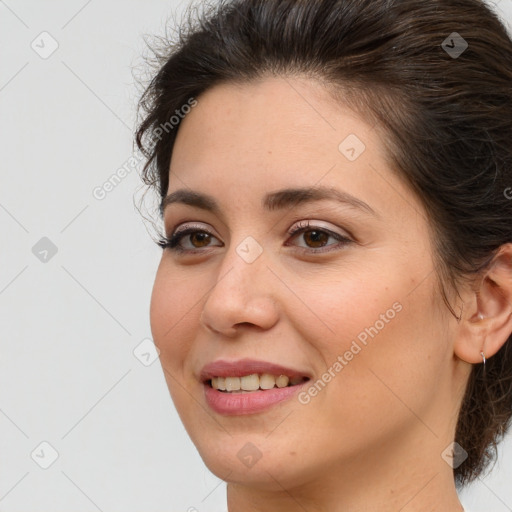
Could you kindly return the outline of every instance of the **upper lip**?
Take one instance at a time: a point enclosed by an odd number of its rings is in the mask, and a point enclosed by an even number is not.
[[[260,374],[283,375],[290,377],[305,377],[310,378],[308,372],[285,367],[281,365],[260,360],[248,359],[230,360],[232,361],[219,359],[205,365],[202,369],[200,375],[201,382],[207,381],[214,377],[240,377],[252,374]]]

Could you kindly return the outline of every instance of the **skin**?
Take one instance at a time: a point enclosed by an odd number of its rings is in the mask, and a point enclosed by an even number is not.
[[[228,511],[311,511],[451,512],[462,509],[453,483],[453,470],[441,455],[454,439],[457,415],[471,366],[482,362],[481,349],[491,358],[512,330],[510,246],[489,275],[498,286],[483,281],[478,288],[463,290],[464,309],[461,323],[448,313],[437,290],[427,216],[420,202],[389,167],[385,147],[376,130],[343,104],[335,104],[324,88],[312,79],[272,77],[246,85],[220,84],[202,94],[180,126],[170,166],[169,193],[183,187],[212,195],[220,205],[221,216],[189,205],[172,203],[163,214],[167,236],[179,226],[192,222],[213,235],[208,241],[185,235],[181,244],[200,251],[193,255],[164,249],[151,298],[151,327],[171,396],[187,431],[210,471],[227,481]],[[198,373],[208,361],[249,357],[274,362],[306,371],[318,379],[348,350],[357,336],[398,303],[402,308],[328,383],[304,406],[295,397],[254,415],[228,417],[216,413],[207,406]],[[374,216],[330,199],[270,212],[261,208],[262,195],[284,187],[327,185],[349,193],[371,206]],[[306,232],[292,237],[286,232],[303,220],[351,238],[352,242],[344,245],[326,234],[319,244]],[[356,134],[367,148],[352,162],[337,147],[350,134]],[[256,260],[248,264],[235,250],[250,235],[264,250]],[[256,446],[262,457],[249,469],[236,455],[249,442]],[[323,245],[330,251],[315,254],[312,249]],[[460,311],[460,299],[453,308]]]

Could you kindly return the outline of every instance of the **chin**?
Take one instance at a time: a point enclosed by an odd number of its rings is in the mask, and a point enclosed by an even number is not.
[[[293,451],[293,447],[287,447],[285,441],[275,434],[275,439],[267,438],[267,434],[239,434],[232,436],[224,432],[217,437],[213,436],[205,436],[203,432],[190,432],[193,441],[204,463],[210,471],[222,480],[246,485],[269,491],[279,491],[286,487],[292,487],[299,484],[301,471],[297,465],[299,454],[290,459],[289,453]]]

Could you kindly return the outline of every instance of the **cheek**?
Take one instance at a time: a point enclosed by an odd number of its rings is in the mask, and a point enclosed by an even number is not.
[[[162,363],[176,367],[182,363],[189,348],[198,324],[200,312],[199,298],[192,287],[183,279],[174,279],[170,273],[162,262],[156,276],[152,292],[150,306],[150,322],[153,339],[160,352]]]
[[[326,283],[314,289],[296,289],[299,296],[310,296],[310,309],[315,313],[302,311],[302,319],[295,324],[301,326],[300,336],[310,343],[319,361],[319,370],[327,372],[317,376],[328,383],[311,399],[323,410],[329,410],[330,421],[347,429],[347,435],[364,427],[371,429],[376,421],[386,424],[413,418],[408,409],[421,410],[427,408],[432,396],[432,391],[440,380],[440,371],[447,344],[435,320],[437,313],[430,300],[431,282],[427,280],[411,294],[410,279],[395,271],[386,278],[378,275],[366,280],[360,275],[344,278],[342,283]]]
[[[355,263],[349,271],[326,274],[312,287],[312,279],[295,282],[298,297],[307,297],[307,309],[295,314],[296,324],[301,326],[303,339],[312,340],[327,366],[332,365],[338,356],[350,351],[346,357],[351,360],[379,366],[398,365],[402,362],[415,363],[431,356],[440,358],[439,346],[443,344],[442,336],[437,324],[441,321],[432,299],[433,276],[428,277],[431,270],[426,259],[422,260],[417,259],[415,267],[406,261],[401,262],[397,256],[390,253],[389,257],[379,257],[378,261],[368,260],[361,264]]]
[[[168,271],[162,263],[157,272],[150,302],[150,322],[153,339],[160,352],[159,356],[164,376],[170,395],[183,423],[187,426],[190,422],[189,418],[195,416],[201,412],[191,408],[190,395],[198,392],[198,383],[191,378],[191,370],[187,367],[190,352],[194,346],[194,339],[201,311],[198,302],[200,298],[194,290],[186,280],[174,278],[175,273]]]
[[[353,272],[351,276],[344,275],[342,280],[336,275],[325,276],[313,286],[309,282],[295,283],[294,288],[297,296],[307,298],[300,303],[292,301],[287,305],[286,314],[295,317],[294,326],[300,329],[300,337],[312,344],[314,349],[322,356],[327,367],[353,346],[353,342],[357,342],[363,349],[358,353],[361,355],[372,339],[384,336],[390,325],[396,323],[402,314],[403,307],[399,300],[401,294],[395,290],[400,289],[400,283],[392,281],[388,276],[386,280]],[[358,352],[357,345],[352,352]],[[353,357],[348,353],[348,358]]]

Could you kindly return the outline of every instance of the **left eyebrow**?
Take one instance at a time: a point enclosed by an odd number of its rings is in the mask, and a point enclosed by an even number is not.
[[[380,218],[380,216],[370,205],[358,198],[344,191],[323,186],[318,186],[314,187],[294,188],[288,188],[272,192],[266,194],[262,200],[262,207],[269,211],[281,210],[291,206],[323,200],[334,200],[342,203],[359,210]],[[173,203],[182,203],[209,211],[220,216],[220,207],[214,198],[209,195],[187,189],[178,189],[162,199],[160,207],[160,211],[162,214],[167,206]]]
[[[322,200],[333,200],[347,205],[353,208],[363,211],[377,217],[381,217],[370,205],[358,198],[344,191],[334,188],[322,186],[298,188],[289,188],[273,192],[266,195],[262,202],[263,207],[270,211],[282,209],[299,204]]]

